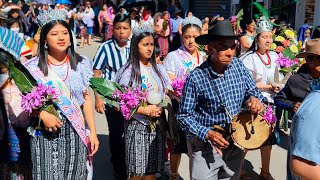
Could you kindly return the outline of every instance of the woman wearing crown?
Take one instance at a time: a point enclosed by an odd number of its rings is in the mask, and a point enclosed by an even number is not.
[[[267,99],[269,103],[273,103],[275,101],[273,99],[280,90],[281,85],[280,82],[281,78],[281,74],[278,70],[276,61],[278,56],[275,52],[269,51],[271,45],[273,41],[272,26],[269,21],[266,20],[265,17],[261,17],[256,24],[256,36],[254,42],[247,52],[240,57],[251,75],[255,81],[258,88],[262,93],[263,96]],[[270,163],[270,159],[272,147],[271,145],[275,143],[275,139],[270,138],[270,143],[266,145],[261,148],[261,157],[262,167],[260,175],[262,179],[268,180],[273,179],[270,173],[269,167]]]
[[[151,118],[159,118],[162,113],[162,108],[157,106],[166,95],[166,90],[171,89],[170,80],[163,66],[157,65],[155,57],[154,48],[155,40],[152,27],[142,26],[144,27],[137,27],[133,29],[133,37],[131,41],[131,50],[128,62],[117,72],[116,80],[121,86],[133,88],[140,87],[147,92],[148,105],[144,107],[139,107],[131,120],[125,122],[124,138],[126,159],[127,173],[131,180],[141,180],[142,178],[148,180],[156,180],[155,174],[163,170],[164,169],[165,153],[165,133],[160,129],[159,125],[156,125],[155,129],[151,128]]]
[[[183,20],[182,25],[182,42],[183,46],[178,49],[174,51],[169,53],[165,59],[164,64],[170,79],[172,83],[176,77],[181,79],[185,78],[192,70],[201,64],[205,59],[205,53],[198,51],[198,45],[195,41],[196,37],[200,36],[202,25],[201,20],[193,16],[187,18]],[[173,144],[174,140],[170,141],[170,152],[171,180],[179,179],[178,170],[181,158],[181,153],[187,153],[186,135],[180,128],[176,131],[180,133],[178,133],[174,138],[179,135],[179,141],[181,142]],[[177,112],[179,106],[179,102],[175,99],[179,99],[179,97],[174,97],[173,102],[174,111]],[[170,125],[176,127],[169,127],[171,128],[177,128],[176,125]]]
[[[66,15],[64,11],[60,10],[50,10],[39,14],[37,21],[41,28],[39,50],[39,55],[23,64],[39,84],[51,82],[58,96],[58,102],[54,106],[59,113],[58,117],[45,111],[38,112],[38,115],[41,120],[42,127],[39,134],[32,138],[31,143],[31,147],[33,166],[33,178],[50,180],[53,179],[87,179],[87,161],[91,161],[90,155],[95,154],[99,146],[99,142],[97,138],[95,127],[92,103],[88,90],[89,84],[89,80],[93,73],[91,61],[86,57],[78,55],[75,51],[71,31],[66,21]],[[86,134],[84,118],[90,131],[89,142]]]

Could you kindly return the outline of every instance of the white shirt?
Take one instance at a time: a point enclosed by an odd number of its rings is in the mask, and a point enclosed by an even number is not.
[[[243,63],[251,75],[254,81],[257,83],[265,85],[269,85],[275,83],[280,83],[278,82],[274,82],[274,78],[276,66],[278,66],[276,61],[278,57],[277,53],[270,51],[269,52],[269,53],[271,61],[271,66],[266,66],[255,52],[249,52],[241,57],[241,59]],[[276,94],[276,93],[265,90],[261,90],[263,96],[267,98],[269,102],[274,102],[273,99]],[[262,58],[265,63],[268,63],[268,59],[267,54],[263,54],[265,55],[261,55]],[[277,72],[279,75],[279,81],[283,80],[283,76],[281,73]]]
[[[171,18],[172,30],[173,33],[177,33],[180,25],[182,24],[183,20],[179,15],[178,18]]]

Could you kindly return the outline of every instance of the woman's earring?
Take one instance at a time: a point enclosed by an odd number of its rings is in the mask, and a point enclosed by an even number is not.
[[[45,49],[48,49],[47,43],[45,43],[44,46]]]
[[[71,46],[71,42],[70,41],[69,48]]]

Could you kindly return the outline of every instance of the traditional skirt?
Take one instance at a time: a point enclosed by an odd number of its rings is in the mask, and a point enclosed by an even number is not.
[[[31,146],[33,166],[33,179],[42,180],[74,180],[85,180],[87,175],[86,163],[87,159],[87,152],[86,148],[84,144],[68,120],[64,116],[60,116],[61,121],[62,119],[63,124],[62,128],[58,130],[55,134],[48,131],[41,131],[42,135],[32,138],[31,142]]]
[[[112,39],[113,35],[113,25],[110,25],[110,24],[106,26],[106,32],[105,30],[106,34],[106,40]]]
[[[177,100],[173,99],[172,98],[172,103],[174,115],[174,122],[170,122],[169,120],[169,132],[172,132],[169,137],[167,142],[169,153],[177,154],[188,153],[187,144],[186,133],[179,127],[177,122],[176,115],[178,111],[179,107],[179,103]]]
[[[125,123],[125,131],[124,136],[125,140],[126,162],[128,176],[143,176],[153,174],[160,172],[164,170],[165,156],[165,135],[161,132],[158,126],[155,131],[151,132],[150,131],[149,127],[134,119],[133,119]]]
[[[157,39],[160,49],[160,56],[164,56],[163,57],[167,56],[167,55],[169,51],[169,43],[168,39],[170,38],[166,37],[158,36],[158,39]]]

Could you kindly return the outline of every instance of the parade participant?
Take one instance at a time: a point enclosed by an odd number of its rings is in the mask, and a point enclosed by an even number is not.
[[[291,127],[290,140],[290,144],[288,154],[289,154],[290,168],[295,177],[294,179],[320,179],[320,160],[319,155],[320,151],[319,148],[320,144],[319,140],[320,136],[319,130],[319,121],[320,111],[318,110],[320,103],[320,87],[319,78],[312,83],[312,87],[313,91],[309,94],[303,102],[293,118],[293,122]],[[308,51],[310,52],[300,54],[299,57],[311,57],[316,60],[320,62],[320,56],[319,51]],[[308,40],[307,44],[317,44],[316,50],[319,50],[320,40],[309,40],[313,42],[309,42]],[[287,179],[291,179],[291,177],[287,177]]]
[[[234,40],[242,35],[235,35],[229,20],[223,20],[217,22],[209,31],[208,35],[202,35],[196,38],[197,43],[203,45],[208,45],[208,49],[209,57],[204,63],[191,72],[185,84],[177,117],[177,119],[182,128],[187,134],[188,151],[190,159],[190,170],[192,179],[221,179],[226,178],[239,179],[241,169],[244,156],[244,151],[235,146],[232,141],[228,142],[221,134],[212,127],[216,125],[226,128],[231,121],[231,118],[240,113],[244,101],[253,113],[261,112],[263,107],[261,101],[264,97],[260,93],[248,71],[239,59],[234,57],[236,45]]]
[[[38,134],[31,138],[31,147],[33,167],[33,179],[72,179],[76,177],[79,179],[87,179],[87,160],[90,159],[89,155],[96,153],[99,147],[99,143],[96,132],[93,112],[92,101],[89,92],[89,81],[92,76],[92,63],[88,58],[79,55],[75,53],[71,30],[66,21],[66,13],[62,10],[49,10],[40,13],[37,17],[37,22],[41,28],[39,50],[39,55],[31,60],[27,61],[24,65],[39,84],[40,83],[52,82],[57,90],[62,93],[58,95],[59,103],[56,105],[59,111],[58,117],[46,111],[32,112],[37,113],[43,127]],[[84,119],[90,131],[89,139],[89,143],[86,135]],[[32,122],[32,127],[37,125],[39,122]]]
[[[131,10],[130,8],[129,15],[129,16],[131,20],[131,29],[135,28],[136,27],[140,26],[140,18],[138,14],[139,14],[137,9],[136,8],[132,8]]]
[[[106,18],[108,14],[108,9],[107,4],[104,4],[98,15],[99,28],[99,32],[101,36],[103,41],[107,40],[104,38],[106,38],[105,34],[106,36],[106,31],[108,27],[107,28]]]
[[[129,17],[125,15],[120,15],[118,14],[115,18],[113,24],[114,28],[113,32],[114,38],[102,44],[99,48],[94,58],[94,66],[93,66],[95,78],[106,78],[109,80],[113,80],[117,71],[126,63],[129,57],[130,49],[130,43],[129,38],[131,34],[131,22]],[[98,113],[102,113],[105,112],[108,122],[110,145],[111,156],[111,160],[114,169],[114,173],[116,177],[122,180],[126,180],[126,170],[124,153],[124,142],[122,137],[124,132],[124,120],[121,112],[115,110],[113,107],[109,106],[106,107],[104,103],[101,99],[98,94],[95,94],[95,108]]]
[[[291,112],[295,113],[299,108],[302,102],[311,92],[311,82],[315,79],[320,78],[319,68],[320,64],[320,61],[312,56],[305,56],[306,63],[301,66],[296,74],[293,74],[288,80],[285,86],[277,95],[274,99],[276,105]],[[307,52],[311,51],[316,52],[319,47],[317,43],[319,41],[311,41],[310,43],[306,43],[306,50]],[[301,55],[297,56],[298,57]]]
[[[196,37],[200,36],[202,24],[200,20],[193,16],[187,18],[183,20],[182,25],[182,42],[183,46],[176,50],[169,53],[164,61],[164,65],[171,81],[172,82],[176,77],[183,78],[195,68],[200,65],[204,61],[205,53],[198,51],[198,45],[195,41]],[[188,153],[187,149],[186,136],[185,132],[178,128],[178,132],[177,137],[179,135],[180,143],[175,145],[171,142],[169,143],[171,147],[170,157],[171,175],[171,180],[179,179],[179,175],[178,170],[181,158],[181,153]],[[175,114],[179,107],[179,102],[172,98]],[[178,127],[170,127],[172,128],[176,128]]]
[[[181,10],[177,9],[176,9],[174,13],[174,15],[170,20],[170,21],[172,25],[172,37],[169,44],[170,50],[171,51],[177,50],[181,45],[181,27],[182,29],[181,24],[183,20],[180,16]]]
[[[158,124],[154,131],[150,130],[150,125],[149,118],[160,117],[163,109],[154,104],[153,104],[145,107],[139,107],[136,112],[130,120],[125,122],[125,130],[124,134],[125,144],[125,149],[127,172],[131,180],[150,179],[156,180],[155,174],[164,170],[165,154],[165,132],[162,131]],[[155,39],[153,34],[155,30],[150,26],[148,29],[146,26],[133,29],[133,37],[131,41],[131,45],[132,49],[127,64],[118,71],[116,78],[116,82],[125,87],[135,88],[139,87],[146,90],[147,94],[156,93],[160,94],[160,98],[165,99],[167,89],[172,90],[169,78],[163,66],[156,63],[154,48]]]
[[[21,102],[22,98],[19,90],[12,79],[9,77],[8,64],[9,59],[21,60],[20,54],[24,41],[15,34],[7,29],[0,26],[0,110],[0,119],[4,120],[0,124],[3,129],[3,138],[0,138],[0,179],[32,179],[32,165],[30,147],[30,137],[27,132],[27,128],[30,124],[30,120],[28,114],[23,111],[21,107]]]
[[[278,56],[276,52],[269,51],[271,45],[273,41],[272,26],[270,22],[263,16],[257,21],[256,26],[256,36],[254,41],[249,49],[246,53],[241,56],[243,63],[251,75],[255,82],[257,87],[261,91],[263,96],[267,98],[268,102],[273,103],[273,99],[280,90],[280,80],[283,78],[281,74],[277,69],[277,62]],[[261,162],[262,166],[260,175],[262,179],[270,180],[274,178],[270,175],[270,168],[269,170],[272,146],[270,146],[274,143],[274,139],[270,139],[272,142],[269,143],[270,145],[266,145],[260,148],[261,154]],[[275,77],[279,77],[278,78],[275,83]]]
[[[305,24],[303,25],[299,28],[299,30],[297,36],[297,41],[302,44],[302,47],[304,50],[305,46],[306,41],[308,41],[310,39],[312,30],[312,26],[308,25],[309,24]]]
[[[113,24],[115,16],[115,11],[113,7],[111,5],[108,9],[108,12],[106,18],[107,27],[106,36],[106,40],[109,40],[113,38]]]
[[[95,15],[93,9],[91,7],[91,3],[90,1],[86,1],[84,14],[83,19],[84,23],[85,22],[87,30],[87,41],[88,45],[91,45],[92,38],[93,34],[94,20]]]
[[[157,23],[155,28],[155,32],[156,30],[158,36],[157,41],[160,47],[161,52],[160,54],[163,59],[165,58],[169,51],[169,37],[173,36],[172,35],[172,29],[171,25],[170,16],[169,12],[165,11],[164,13],[163,11],[162,17]]]
[[[297,55],[297,58],[305,58],[306,63],[302,65],[299,69],[297,73],[291,76],[283,89],[277,95],[274,100],[276,105],[291,112],[296,114],[305,98],[311,93],[312,89],[311,85],[313,80],[320,78],[320,64],[318,50],[319,52],[320,42],[317,38],[316,40],[312,39],[306,43],[306,53],[301,53]],[[287,180],[299,179],[294,175],[292,173],[290,167],[290,160],[291,150],[289,147],[288,151],[287,162]],[[294,121],[300,118],[294,118],[293,121]],[[292,141],[296,141],[294,138]],[[290,148],[290,142],[289,145]],[[292,128],[291,131],[292,133]]]
[[[146,9],[144,9],[142,10],[141,21],[141,26],[153,26],[153,27],[155,26],[153,18],[152,18],[150,10]]]
[[[251,46],[254,40],[255,36],[255,21],[252,19],[247,19],[246,22],[246,26],[245,35],[240,38],[241,51],[240,54],[241,55],[246,52],[248,51],[248,50]]]

